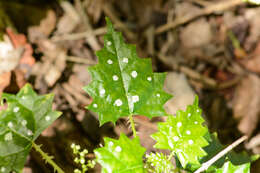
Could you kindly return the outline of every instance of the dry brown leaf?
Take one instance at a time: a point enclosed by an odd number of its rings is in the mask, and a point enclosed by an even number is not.
[[[5,72],[7,73],[0,74],[0,96],[1,98],[1,94],[6,87],[10,84],[11,74],[11,72]]]
[[[9,72],[14,69],[16,68],[16,67],[19,63],[20,58],[22,53],[22,50],[20,49],[15,49],[7,35],[4,35],[4,41],[0,42],[0,74],[7,72]]]
[[[259,42],[254,52],[253,53],[252,57],[249,59],[247,59],[240,61],[241,64],[250,71],[260,74],[260,42]]]
[[[233,100],[233,115],[236,119],[240,120],[238,127],[239,130],[243,133],[249,135],[253,134],[252,133],[255,129],[257,125],[259,119],[260,107],[260,79],[257,75],[250,74],[244,78],[237,87],[235,91],[235,94]]]
[[[28,67],[32,67],[35,63],[35,60],[33,56],[32,57],[33,51],[32,47],[28,42],[27,44],[27,40],[25,36],[26,35],[20,34],[16,34],[10,29],[8,27],[6,31],[12,42],[15,49],[18,49],[22,47],[24,50],[22,54],[22,56],[18,64],[25,65],[25,69],[22,65],[21,68],[21,70],[26,74],[28,71]]]
[[[43,38],[47,38],[52,32],[55,29],[56,25],[56,15],[54,11],[52,10],[48,10],[46,14],[46,17],[42,20],[41,21],[39,26],[35,26],[29,27],[28,31],[29,35],[29,40],[34,43],[38,40]]]

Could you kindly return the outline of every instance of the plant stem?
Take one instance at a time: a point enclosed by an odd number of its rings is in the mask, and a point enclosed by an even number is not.
[[[206,170],[214,163],[219,159],[230,151],[238,145],[244,141],[249,137],[246,136],[244,136],[240,138],[227,147],[216,155],[211,159],[208,161],[202,164],[202,167],[201,167],[193,173],[200,173]]]
[[[169,162],[171,160],[174,155],[174,152],[172,151],[168,158]]]
[[[131,125],[133,133],[133,136],[136,138],[137,135],[136,134],[135,124],[133,119],[133,115],[130,115],[129,118]]]
[[[64,171],[52,160],[53,158],[52,156],[48,156],[48,154],[47,154],[41,149],[41,145],[38,145],[33,142],[32,141],[32,145],[35,150],[41,154],[42,158],[54,168],[54,170],[58,172],[59,173],[64,173]]]

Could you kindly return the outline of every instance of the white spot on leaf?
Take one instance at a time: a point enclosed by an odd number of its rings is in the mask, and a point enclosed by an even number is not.
[[[12,128],[13,127],[13,123],[11,122],[9,122],[8,125],[9,128]]]
[[[119,99],[117,99],[114,104],[117,106],[121,106],[123,104],[121,100]]]
[[[19,111],[20,108],[19,107],[15,107],[13,110],[14,113],[15,111],[15,113]]]
[[[112,44],[111,40],[110,42],[109,40],[107,43],[108,46],[111,46]]]
[[[189,140],[188,143],[191,145],[194,143],[193,140]]]
[[[182,125],[181,121],[180,123],[179,121],[177,124],[177,127],[181,127]]]
[[[192,116],[191,115],[191,113],[188,113],[188,117]]]
[[[135,103],[139,101],[139,96],[137,95],[133,96],[132,97],[133,103]]]
[[[28,125],[27,124],[27,121],[26,120],[22,120],[21,124],[24,126]]]
[[[49,121],[51,119],[50,116],[46,116],[45,119],[47,121]]]
[[[148,78],[147,76],[147,80],[150,81],[153,79],[149,76]]]
[[[115,149],[116,152],[121,152],[122,150],[120,146],[117,146]]]
[[[178,136],[174,136],[173,139],[175,142],[179,140],[179,137]]]
[[[117,75],[113,75],[113,80],[116,81],[118,80],[118,76]]]
[[[101,89],[100,91],[100,95],[104,95],[105,93],[105,89]]]
[[[194,124],[198,124],[197,120],[196,122],[195,120]]]
[[[114,144],[111,140],[108,144],[111,148]]]
[[[109,60],[107,60],[108,65],[109,64],[113,64],[113,62],[110,58]]]
[[[1,172],[5,172],[6,170],[6,168],[5,167],[1,167]]]
[[[161,97],[160,96],[159,92],[158,94],[156,94],[157,97]]]
[[[200,111],[198,108],[197,110],[198,114]]]
[[[169,139],[168,144],[171,148],[175,148],[174,147],[171,140],[170,141]]]
[[[27,98],[24,96],[22,96],[21,99],[25,100]]]
[[[126,63],[128,63],[128,58],[123,58],[123,62]]]
[[[6,134],[5,133],[4,139],[5,141],[9,141],[13,139],[12,133],[10,132]]]
[[[131,74],[132,77],[135,78],[137,77],[138,73],[136,71],[132,71]]]
[[[192,134],[191,133],[191,131],[187,130],[186,133],[188,135]]]
[[[98,107],[97,104],[93,104],[93,107],[96,108]]]
[[[31,130],[28,130],[27,133],[28,136],[32,136],[33,134]]]

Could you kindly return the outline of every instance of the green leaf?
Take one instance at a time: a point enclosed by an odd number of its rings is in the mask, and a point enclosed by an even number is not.
[[[177,111],[176,116],[168,116],[167,122],[159,123],[158,126],[158,132],[152,135],[152,138],[156,140],[155,148],[164,149],[168,149],[174,152],[178,158],[182,166],[185,168],[188,163],[199,164],[199,158],[206,155],[206,152],[202,148],[208,145],[207,140],[203,137],[208,133],[208,129],[201,124],[205,121],[201,116],[201,110],[198,106],[198,97],[196,97],[193,105],[189,105],[185,111]]]
[[[116,122],[118,118],[131,115],[145,115],[150,117],[166,115],[163,106],[171,97],[170,95],[163,91],[164,80],[166,75],[165,73],[152,73],[152,67],[151,60],[138,58],[135,46],[124,43],[122,34],[114,31],[112,24],[107,18],[107,28],[108,32],[104,37],[104,41],[105,47],[96,52],[99,62],[99,64],[88,68],[89,71],[92,77],[92,82],[83,89],[93,98],[93,102],[87,108],[98,113],[101,125],[109,121]]]
[[[225,165],[228,162],[233,165],[236,165],[237,169],[239,169],[241,168],[237,166],[240,165],[244,165],[254,161],[258,159],[259,157],[258,155],[254,155],[250,156],[246,153],[244,152],[240,153],[236,153],[233,151],[231,151],[225,155],[218,160],[212,165],[208,168],[206,172],[209,173],[214,173],[218,170],[220,170],[224,169]],[[225,149],[225,146],[220,143],[217,137],[217,133],[214,133],[210,135],[212,137],[208,138],[209,145],[203,148],[204,150],[207,154],[206,156],[199,159],[200,160],[200,164],[188,164],[188,167],[187,165],[186,170],[193,172],[200,167],[201,167],[202,164],[206,162],[212,158],[224,149]]]
[[[105,147],[99,148],[94,151],[97,158],[97,162],[101,163],[102,169],[102,173],[144,173],[146,172],[143,165],[143,156],[145,152],[145,148],[143,148],[140,144],[139,138],[138,137],[131,140],[123,134],[122,133],[119,140],[117,140],[109,138],[104,138],[105,143]]]
[[[240,165],[237,166],[232,164],[230,161],[229,161],[225,162],[225,163],[222,168],[216,170],[215,173],[250,173],[250,163],[247,163]]]
[[[35,93],[29,84],[26,84],[20,91],[17,95],[3,94],[1,99],[7,100],[8,105],[8,109],[0,111],[0,171],[5,172],[15,171],[19,172],[23,168],[26,158],[29,153],[32,146],[32,142],[39,136],[42,131],[46,128],[62,114],[52,110],[52,102],[54,96],[51,94],[47,95],[39,96]]]

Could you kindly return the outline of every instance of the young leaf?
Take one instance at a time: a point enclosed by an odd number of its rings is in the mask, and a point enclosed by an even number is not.
[[[158,126],[158,132],[151,136],[157,141],[155,147],[161,149],[168,149],[174,151],[180,161],[181,165],[185,168],[188,163],[199,164],[198,158],[206,155],[206,152],[202,148],[208,145],[207,141],[204,137],[208,131],[207,128],[202,125],[204,121],[201,115],[201,110],[198,106],[198,97],[196,97],[193,105],[189,105],[185,111],[177,111],[176,116],[168,116],[167,122],[159,123]]]
[[[143,165],[143,156],[145,152],[145,148],[141,147],[140,142],[138,137],[131,140],[123,134],[122,133],[119,139],[120,140],[117,140],[109,138],[104,138],[105,143],[105,147],[99,148],[94,151],[97,158],[97,162],[101,163],[102,169],[102,173],[135,173],[144,173],[146,172]]]
[[[46,128],[55,120],[62,114],[52,110],[53,95],[49,95],[39,96],[35,93],[29,84],[26,84],[20,91],[17,95],[5,94],[2,95],[2,99],[6,100],[8,104],[8,109],[0,111],[0,172],[7,172],[14,171],[19,172],[23,168],[26,158],[29,153],[32,146],[32,142],[39,136],[42,131]]]
[[[250,163],[247,163],[240,165],[237,166],[232,164],[230,161],[229,161],[225,162],[225,163],[222,168],[216,170],[215,172],[218,173],[250,173]]]
[[[96,53],[100,63],[88,69],[92,77],[92,82],[83,89],[95,100],[87,108],[98,113],[101,125],[109,121],[115,122],[120,117],[138,114],[141,115],[145,115],[149,117],[166,115],[163,106],[165,102],[171,98],[171,96],[162,90],[166,73],[153,73],[150,59],[140,59],[137,54],[135,46],[124,43],[122,34],[114,31],[112,24],[107,18],[107,28],[108,32],[104,37],[104,41],[105,47]]]

